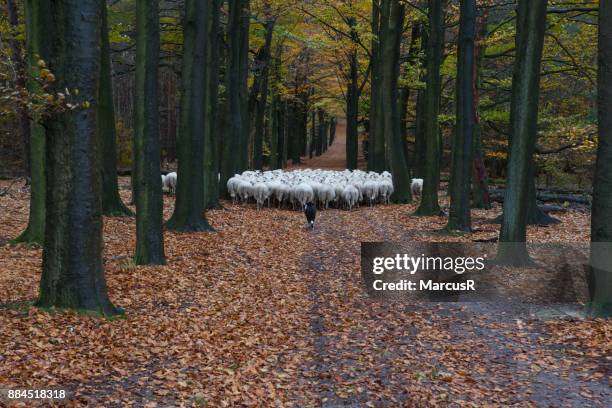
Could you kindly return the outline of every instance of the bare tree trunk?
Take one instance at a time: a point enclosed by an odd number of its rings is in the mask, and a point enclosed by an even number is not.
[[[184,34],[184,50],[182,76],[181,113],[178,146],[178,161],[176,197],[175,211],[166,226],[171,229],[187,232],[212,230],[204,213],[205,207],[204,181],[205,117],[206,86],[207,71],[207,36],[211,10],[210,3],[196,0],[187,0],[183,26]]]
[[[526,242],[526,232],[529,191],[530,177],[537,130],[540,72],[546,17],[547,0],[518,0],[516,46],[517,54],[513,81],[511,111],[510,115],[511,130],[507,177],[498,258],[500,262],[521,265],[532,263],[527,251]]]
[[[424,97],[424,127],[425,149],[425,167],[423,176],[424,180],[421,202],[416,214],[425,216],[432,215],[438,215],[440,211],[438,196],[440,173],[440,161],[441,149],[438,118],[440,101],[440,70],[442,58],[444,39],[444,12],[445,0],[429,0],[428,18],[430,27],[427,45],[427,72],[426,89]]]
[[[34,117],[30,126],[30,162],[31,190],[28,226],[13,242],[27,242],[43,245],[45,233],[46,189],[46,130],[39,121],[41,118]],[[47,63],[49,62],[51,49],[50,38],[52,34],[51,25],[51,5],[50,0],[26,0],[24,4],[26,23],[26,35],[28,78],[34,78],[39,77],[39,69],[37,55]],[[36,94],[42,91],[40,84],[35,80],[29,79],[26,83],[29,92]]]
[[[46,226],[43,253],[43,268],[37,305],[44,308],[53,307],[84,310],[105,315],[114,315],[121,312],[108,299],[102,259],[103,240],[102,236],[103,224],[101,202],[101,182],[98,160],[96,134],[96,109],[95,104],[99,79],[101,2],[97,0],[64,0],[54,2],[50,9],[52,21],[51,25],[53,32],[51,39],[53,53],[48,64],[56,79],[53,86],[53,92],[60,92],[67,88],[80,90],[75,99],[76,109],[57,114],[48,121]]]
[[[456,125],[452,155],[452,177],[449,187],[451,198],[450,211],[447,229],[467,232],[471,231],[471,204],[470,199],[473,139],[475,127],[475,117],[473,93],[475,66],[474,52],[476,8],[476,0],[462,0],[460,7],[460,23],[458,45],[457,77],[456,92]]]
[[[590,309],[591,314],[608,317],[612,315],[612,258],[610,254],[612,250],[612,2],[608,0],[602,0],[599,4],[598,75],[598,119],[599,135],[593,191],[592,217],[591,221],[590,292],[591,296]]]
[[[117,216],[132,215],[132,211],[124,205],[118,192],[116,140],[115,118],[112,91],[111,68],[110,51],[106,4],[106,1],[102,1],[101,24],[101,50],[100,73],[100,82],[98,90],[97,119],[97,128],[102,177],[102,206],[104,215]]]
[[[163,197],[160,176],[160,145],[158,119],[159,115],[158,100],[158,71],[160,42],[159,25],[159,4],[157,0],[136,0],[136,26],[137,30],[136,47],[135,99],[134,166],[134,179],[136,214],[136,247],[134,259],[137,265],[160,265],[165,263],[163,232]]]

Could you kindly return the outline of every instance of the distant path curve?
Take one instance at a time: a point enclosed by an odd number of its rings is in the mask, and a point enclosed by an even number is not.
[[[291,160],[289,160],[288,169],[303,168],[339,170],[344,170],[346,167],[346,123],[345,119],[339,119],[334,142],[325,153],[318,157],[314,156],[311,160],[306,156],[301,157],[301,163],[297,165],[291,164]],[[362,142],[359,143],[358,164],[359,168],[365,170],[366,165],[362,150]]]

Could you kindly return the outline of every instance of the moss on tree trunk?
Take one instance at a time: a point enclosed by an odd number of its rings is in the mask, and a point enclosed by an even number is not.
[[[159,265],[165,263],[163,232],[163,197],[160,174],[160,148],[158,119],[159,115],[158,104],[158,70],[160,37],[159,30],[159,5],[157,0],[136,0],[136,21],[137,33],[136,44],[135,105],[134,164],[134,199],[136,207],[136,237],[135,264],[140,265],[154,264]]]
[[[97,152],[96,111],[95,103],[99,79],[101,2],[97,0],[65,0],[54,2],[50,9],[52,24],[50,68],[56,77],[53,87],[53,91],[60,92],[67,88],[79,90],[78,96],[73,96],[77,108],[54,115],[47,123],[47,141],[46,158],[47,180],[45,240],[43,250],[43,268],[37,305],[41,307],[56,307],[85,310],[112,316],[120,311],[112,305],[108,297],[102,259],[102,233],[101,182]]]

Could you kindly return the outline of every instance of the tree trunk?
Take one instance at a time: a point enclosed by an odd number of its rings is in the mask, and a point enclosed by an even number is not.
[[[97,117],[97,126],[98,138],[102,177],[102,204],[103,214],[109,216],[118,216],[133,215],[130,209],[125,206],[121,199],[118,189],[116,135],[114,109],[112,90],[110,48],[109,41],[106,2],[102,0],[101,25],[101,41],[100,82],[98,92]]]
[[[473,99],[473,108],[475,120],[475,124],[473,142],[473,169],[472,192],[473,196],[472,203],[472,208],[491,209],[491,203],[489,194],[487,170],[485,164],[482,143],[482,135],[479,110],[481,69],[484,58],[485,48],[484,42],[487,35],[488,9],[485,9],[478,24],[480,28],[477,33],[476,43],[474,52],[475,68],[474,66]]]
[[[275,19],[268,19],[265,23],[265,35],[264,44],[258,52],[255,61],[255,67],[256,72],[250,98],[250,103],[254,109],[249,109],[249,112],[254,112],[254,124],[253,168],[261,170],[263,166],[263,141],[265,120],[266,106],[268,94],[268,80],[269,68],[271,57],[271,47],[275,23]]]
[[[229,178],[242,171],[244,164],[242,155],[243,133],[243,112],[241,98],[241,75],[242,35],[241,24],[243,0],[228,0],[229,6],[229,13],[227,25],[228,61],[226,73],[227,105],[227,123],[228,127],[225,133],[225,138],[223,152],[222,174],[220,188],[224,197],[229,198],[226,185]]]
[[[408,120],[407,116],[410,97],[410,88],[408,83],[404,83],[400,88],[398,92],[398,105],[400,120],[400,132],[402,139],[402,144],[407,163],[411,163],[410,149],[409,151],[407,136]],[[410,44],[408,54],[408,60],[404,72],[405,76],[404,80],[407,81],[409,69],[417,64],[418,52],[419,52],[418,43],[421,38],[422,27],[420,22],[415,22],[412,27]]]
[[[438,199],[438,194],[440,174],[440,157],[441,151],[438,116],[439,112],[441,83],[440,78],[440,69],[443,51],[444,35],[444,12],[445,0],[429,0],[428,16],[429,20],[429,32],[427,44],[427,72],[426,89],[424,97],[424,127],[425,149],[425,166],[423,176],[424,181],[421,202],[416,214],[426,216],[439,214],[440,210]]]
[[[309,157],[311,160],[314,154],[315,154],[317,145],[316,118],[316,112],[313,107],[310,114],[311,118],[310,143],[309,153]]]
[[[398,94],[399,62],[402,30],[405,14],[404,6],[399,4],[399,0],[381,0],[379,47],[380,60],[378,62],[382,79],[380,86],[381,92],[379,96],[386,109],[379,111],[383,120],[383,134],[388,153],[390,168],[393,175],[394,190],[393,201],[399,203],[407,203],[412,201],[408,168],[402,144],[402,136],[400,132],[400,116],[397,102]]]
[[[593,190],[592,217],[591,221],[590,292],[591,297],[590,308],[591,314],[601,316],[612,316],[612,258],[610,254],[612,250],[612,23],[612,2],[604,0],[599,3],[598,69],[598,106],[599,136]]]
[[[413,173],[415,178],[424,178],[425,170],[426,145],[425,130],[425,92],[422,88],[417,91],[415,113],[416,117],[415,122],[415,139],[413,167]],[[421,53],[426,54],[428,39],[428,33],[423,25],[421,28]],[[425,83],[426,79],[426,74],[421,74],[420,81]],[[424,65],[426,64],[426,60],[420,62]]]
[[[325,117],[324,112],[321,108],[317,108],[316,114],[317,114],[316,142],[315,156],[319,156],[323,153],[324,123]]]
[[[205,206],[204,183],[204,145],[206,80],[208,67],[207,54],[207,36],[212,8],[209,3],[196,0],[187,0],[185,4],[185,15],[183,24],[184,36],[180,125],[177,143],[178,149],[178,161],[176,199],[175,210],[167,225],[170,229],[187,232],[212,230],[204,213]]]
[[[381,32],[381,14],[382,0],[373,0],[372,17],[372,30],[373,36],[371,50],[371,75],[370,122],[368,138],[368,170],[373,171],[380,172],[384,170],[386,160],[385,159],[384,124],[383,114],[386,107],[381,104],[381,92],[380,88],[382,79],[380,61],[381,46],[380,42]]]
[[[527,225],[534,225],[543,226],[562,223],[561,221],[545,213],[537,204],[537,195],[535,171],[533,160],[530,166],[530,171],[528,179],[528,191],[526,221]],[[502,218],[503,220],[503,213]]]
[[[46,177],[46,130],[39,122],[40,118],[33,118],[30,127],[31,131],[30,142],[30,164],[31,189],[28,227],[12,242],[25,242],[43,245],[45,233]],[[26,43],[27,51],[28,79],[26,83],[29,92],[33,94],[39,94],[42,90],[39,83],[32,78],[39,78],[38,56],[48,64],[51,50],[50,38],[52,34],[51,5],[49,0],[25,0],[24,5],[26,24]]]
[[[281,138],[282,142],[282,148],[278,148],[281,152],[281,168],[285,168],[287,164],[288,158],[288,147],[289,143],[288,136],[289,132],[288,121],[289,114],[288,109],[288,102],[283,100],[282,104],[280,118],[280,126],[282,134]]]
[[[359,99],[358,68],[358,62],[357,49],[352,49],[350,57],[350,80],[346,96],[346,110],[347,114],[346,129],[346,169],[353,170],[357,168],[358,154],[358,121]]]
[[[513,80],[511,110],[510,116],[511,134],[509,142],[509,153],[503,215],[498,253],[498,261],[506,263],[520,265],[531,264],[526,245],[526,231],[530,177],[537,130],[540,71],[546,21],[546,12],[547,0],[519,0],[517,15],[516,49],[517,55]]]
[[[282,168],[280,164],[281,158],[280,149],[282,149],[280,138],[279,107],[277,91],[272,91],[272,98],[269,110],[270,145],[270,154],[269,165],[271,170]]]
[[[65,0],[55,2],[48,10],[51,14],[52,23],[45,28],[45,36],[49,36],[48,28],[55,30],[51,36],[52,50],[49,66],[56,78],[53,84],[53,92],[62,92],[65,88],[79,89],[79,94],[73,98],[78,107],[55,115],[47,122],[47,190],[45,239],[43,251],[43,268],[37,305],[42,308],[55,307],[89,311],[106,315],[113,315],[120,312],[108,299],[102,259],[103,241],[102,237],[103,225],[101,202],[101,181],[98,160],[96,134],[96,110],[95,103],[99,81],[101,2],[97,0]]]
[[[159,5],[157,0],[138,0],[136,4],[136,35],[135,103],[134,134],[134,181],[136,213],[136,248],[134,260],[137,265],[160,265],[165,263],[163,232],[163,196],[160,175],[160,155],[158,93],[158,71],[160,38],[159,29]]]
[[[249,43],[250,11],[249,0],[240,0],[239,44],[238,45],[239,52],[238,59],[239,68],[238,69],[238,83],[237,83],[241,116],[240,150],[240,160],[239,167],[240,171],[246,170],[249,166],[249,126],[250,122],[248,106],[249,93],[248,92],[248,75]]]
[[[211,8],[207,37],[207,63],[205,83],[206,89],[205,93],[204,146],[204,179],[205,209],[220,208],[219,199],[219,153],[220,133],[218,129],[220,124],[218,107],[219,103],[220,50],[220,16],[222,0],[213,0],[209,3]]]
[[[462,0],[460,6],[460,22],[458,44],[457,79],[456,88],[456,125],[452,155],[452,179],[449,186],[451,199],[449,219],[447,229],[469,232],[471,231],[471,204],[470,199],[473,141],[475,126],[474,96],[473,92],[475,67],[474,52],[476,8],[476,0]]]
[[[18,88],[26,89],[26,67],[22,55],[22,49],[21,42],[16,38],[19,28],[19,22],[17,6],[14,0],[7,0],[7,14],[13,35],[9,41],[12,57],[16,72],[16,77],[15,82]],[[19,131],[19,137],[22,142],[24,173],[27,178],[31,178],[30,169],[30,121],[26,106],[20,106],[18,117],[19,123],[18,127]]]

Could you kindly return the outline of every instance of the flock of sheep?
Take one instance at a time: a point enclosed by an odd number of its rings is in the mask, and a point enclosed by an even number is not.
[[[305,204],[311,202],[321,208],[327,209],[331,205],[337,208],[351,209],[361,203],[366,203],[370,205],[377,203],[388,203],[394,190],[391,173],[385,171],[380,173],[357,170],[352,171],[348,170],[340,171],[306,169],[302,170],[284,171],[279,169],[271,171],[246,171],[230,178],[227,183],[227,188],[233,202],[241,202],[246,203],[252,200],[256,202],[258,209],[273,202],[279,207],[304,208]],[[177,176],[176,171],[161,176],[163,191],[173,194],[176,190]],[[420,195],[423,185],[423,179],[412,179],[411,188],[413,195]]]
[[[227,183],[228,192],[234,202],[238,201],[247,202],[252,199],[256,202],[258,209],[273,202],[279,207],[303,208],[306,203],[311,202],[322,208],[327,208],[331,205],[340,208],[351,209],[362,202],[371,205],[378,202],[388,203],[394,190],[391,174],[386,171],[382,173],[344,170],[340,171],[306,169],[302,170],[284,171],[279,169],[271,171],[246,171],[229,179]]]

